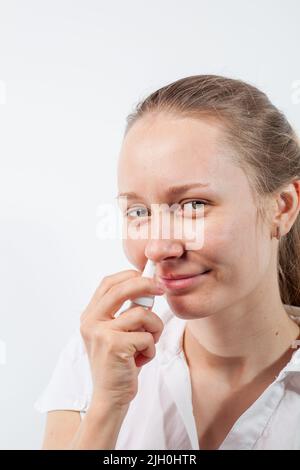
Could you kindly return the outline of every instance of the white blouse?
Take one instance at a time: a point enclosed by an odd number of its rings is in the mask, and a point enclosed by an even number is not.
[[[200,450],[192,404],[192,395],[190,373],[182,347],[184,327],[187,321],[174,315],[169,309],[158,316],[164,321],[165,327],[159,341],[156,345],[156,356],[147,364],[142,367],[138,377],[138,393],[130,404],[117,439],[115,450],[136,450],[140,449],[159,450]],[[296,347],[290,361],[261,395],[237,420],[219,448],[223,450],[268,449],[277,449],[300,450],[300,347]],[[34,404],[35,409],[42,413],[53,410],[78,410],[82,420],[90,402],[92,393],[92,381],[89,363],[84,343],[78,328],[61,353],[58,361],[47,386]],[[284,305],[291,318],[300,325],[300,307],[294,307],[292,312],[288,310],[289,306]]]

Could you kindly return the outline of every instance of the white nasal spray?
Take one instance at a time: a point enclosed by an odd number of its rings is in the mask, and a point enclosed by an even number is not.
[[[139,305],[146,308],[152,308],[155,300],[154,296],[147,296],[143,297],[139,297],[135,299],[132,300],[130,307],[134,307],[135,305]],[[153,278],[155,273],[156,266],[154,262],[152,260],[148,259],[142,274],[141,277],[146,277]]]

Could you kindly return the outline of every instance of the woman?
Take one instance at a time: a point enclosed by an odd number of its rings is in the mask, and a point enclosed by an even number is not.
[[[158,90],[141,102],[129,117],[119,158],[118,183],[124,219],[143,232],[154,224],[159,228],[158,237],[124,237],[123,246],[128,259],[138,270],[123,271],[104,278],[81,316],[80,334],[74,336],[62,354],[49,385],[35,407],[48,415],[43,448],[110,449],[300,449],[300,351],[297,347],[299,337],[300,225],[300,150],[296,135],[285,117],[269,100],[266,95],[253,86],[242,81],[214,75],[199,75],[180,79]],[[161,204],[179,207],[171,216],[172,221],[198,217],[203,223],[203,243],[191,249],[185,236],[161,237],[161,230],[165,215],[157,222],[157,208]],[[139,296],[164,294],[170,308],[160,317],[152,311],[145,313],[142,307],[131,307],[117,317],[113,316],[125,301]],[[140,274],[148,258],[156,262],[156,279],[142,278]],[[189,276],[187,281],[166,280],[183,276]]]

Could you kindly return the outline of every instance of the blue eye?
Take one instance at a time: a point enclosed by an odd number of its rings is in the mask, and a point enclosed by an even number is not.
[[[140,218],[149,216],[149,212],[147,208],[141,206],[137,206],[137,207],[132,208],[125,212],[126,217],[127,216]],[[191,200],[193,201],[189,201],[182,204],[182,208],[188,204],[192,204],[192,213],[196,213],[194,212],[202,206],[207,204],[207,202],[200,200]],[[184,215],[189,215],[189,210],[185,209],[184,210]],[[133,215],[132,212],[133,212],[136,211],[136,212],[141,215],[137,216]],[[198,207],[195,205],[199,204]],[[144,215],[143,213],[144,210]]]
[[[131,216],[136,217],[130,213],[132,213],[132,212],[136,211],[140,213],[141,212],[144,210],[144,211],[148,212],[148,209],[140,207],[135,207],[137,208],[133,208],[127,211],[125,215],[127,216]],[[140,218],[142,217],[138,217],[136,218]]]

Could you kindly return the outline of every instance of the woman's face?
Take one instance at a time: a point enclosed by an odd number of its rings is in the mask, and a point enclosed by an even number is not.
[[[255,295],[259,295],[262,278],[266,279],[270,270],[271,250],[269,230],[256,230],[256,220],[257,210],[251,194],[248,181],[243,171],[231,162],[229,150],[221,146],[222,127],[212,120],[185,118],[173,118],[160,113],[155,117],[148,116],[136,122],[127,134],[121,147],[118,169],[118,181],[119,193],[136,193],[136,197],[121,199],[121,206],[128,215],[124,217],[127,224],[138,223],[141,230],[156,233],[155,237],[151,236],[138,238],[127,233],[123,240],[123,245],[126,256],[137,269],[142,270],[148,258],[154,259],[157,266],[157,275],[170,273],[179,274],[195,274],[211,269],[209,274],[195,278],[193,285],[179,290],[166,288],[166,299],[174,314],[182,318],[191,319],[207,316],[219,310]],[[169,237],[161,236],[163,227],[159,225],[159,232],[151,231],[151,224],[163,225],[164,215],[154,221],[151,204],[166,204],[170,207],[176,203],[187,210],[188,215],[199,214],[203,223],[203,241],[201,247],[189,249],[184,234],[179,238],[172,235],[172,229]],[[208,187],[194,187],[182,193],[167,193],[170,187],[204,182]]]

